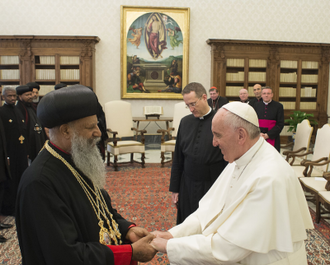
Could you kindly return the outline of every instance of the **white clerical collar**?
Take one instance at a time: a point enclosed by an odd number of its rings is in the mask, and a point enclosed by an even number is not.
[[[258,141],[244,154],[238,159],[233,162],[237,163],[235,164],[240,167],[245,165],[250,162],[252,158],[256,153],[258,151],[259,151],[260,146],[263,144],[264,140],[261,136]]]
[[[263,101],[264,104],[267,105],[273,101],[271,99],[270,101],[266,103],[266,102]]]
[[[209,113],[210,115],[211,109],[212,111],[211,107],[209,107],[209,111],[204,115],[201,117],[198,118],[202,120],[203,118],[204,120],[204,117],[208,115]]]

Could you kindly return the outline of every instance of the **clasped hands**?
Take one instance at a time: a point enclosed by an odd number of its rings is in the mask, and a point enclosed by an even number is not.
[[[144,262],[151,260],[158,251],[166,253],[166,247],[168,239],[172,238],[172,235],[168,232],[155,231],[150,233],[145,229],[140,227],[131,227],[126,235],[126,239],[132,242],[132,248],[133,250],[132,259],[137,261]]]
[[[260,136],[264,138],[266,141],[269,137],[267,133],[266,133],[260,133]]]

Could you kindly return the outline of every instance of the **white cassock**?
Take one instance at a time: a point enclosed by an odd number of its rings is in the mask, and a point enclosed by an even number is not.
[[[262,265],[266,264],[279,265],[302,265],[307,264],[304,241],[307,237],[305,229],[312,229],[313,225],[306,200],[298,179],[291,167],[276,150],[261,137],[242,157],[228,165],[204,197],[200,200],[198,209],[193,213],[181,224],[168,231],[175,237],[167,242],[167,254],[171,264],[239,264]]]

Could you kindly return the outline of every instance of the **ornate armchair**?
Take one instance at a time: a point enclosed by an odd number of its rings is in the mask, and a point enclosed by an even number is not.
[[[327,181],[325,186],[325,190],[318,192],[316,199],[316,222],[319,223],[322,214],[324,219],[330,219],[330,216],[325,214],[329,214],[330,212],[330,172],[325,172],[323,176],[323,178]]]
[[[319,177],[323,175],[323,172],[326,172],[328,170],[330,150],[330,124],[325,124],[322,128],[318,129],[316,135],[314,148],[313,152],[309,151],[301,154],[293,155],[293,159],[295,156],[300,157],[308,154],[312,154],[311,160],[303,159],[300,165],[292,167],[298,177],[313,177],[317,176]]]
[[[330,124],[326,124],[320,129],[318,129],[317,133],[312,161],[304,160],[301,162],[301,166],[294,166],[292,167],[299,178],[299,180],[304,190],[307,192],[306,195],[307,200],[313,201],[314,203],[318,204],[320,192],[327,191],[326,180],[327,178],[324,176],[330,176],[327,171],[330,162],[329,158],[330,152]]]
[[[310,125],[309,120],[306,119],[297,125],[297,129],[294,143],[290,144],[294,146],[293,147],[292,151],[283,151],[283,155],[286,156],[286,161],[288,161],[292,167],[292,165],[300,165],[300,161],[298,161],[294,162],[297,157],[301,157],[306,158],[309,153],[310,155],[309,148],[310,142],[313,130],[313,127]],[[290,145],[286,146],[281,146],[281,148],[285,148],[286,147]]]
[[[174,105],[174,112],[172,126],[166,130],[162,129],[158,129],[157,133],[162,133],[161,144],[161,167],[164,167],[164,164],[168,162],[173,161],[171,160],[165,162],[165,153],[167,152],[171,152],[172,154],[172,159],[175,148],[176,141],[175,138],[176,138],[180,122],[183,117],[189,114],[191,114],[190,110],[187,108],[184,102],[181,102]],[[165,138],[168,134],[169,138],[166,142]]]
[[[113,164],[115,171],[118,171],[118,164],[126,163],[128,162],[124,162],[118,163],[118,156],[122,154],[131,154],[130,163],[136,162],[141,164],[143,169],[145,164],[145,151],[144,136],[145,130],[138,130],[133,127],[131,104],[123,101],[111,101],[105,104],[105,112],[107,128],[107,131],[109,135],[109,139],[107,141],[107,165]],[[134,153],[141,153],[141,162],[134,160]],[[110,161],[110,154],[114,155],[114,160],[112,164]]]

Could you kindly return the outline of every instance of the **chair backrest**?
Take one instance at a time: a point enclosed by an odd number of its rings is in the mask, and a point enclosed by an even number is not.
[[[295,151],[301,148],[306,147],[308,152],[313,129],[313,128],[310,124],[309,120],[306,119],[297,125],[296,135],[295,136],[295,141],[293,149],[293,151]]]
[[[323,157],[325,157],[329,158],[330,152],[330,126],[329,124],[325,124],[322,128],[318,129],[317,131],[314,148],[312,160],[317,160]],[[324,171],[328,171],[328,164],[323,166],[318,166],[317,169]]]
[[[177,134],[180,122],[183,117],[187,115],[191,114],[190,110],[187,108],[185,102],[179,102],[181,103],[176,103],[174,106],[174,110],[172,126],[174,129],[174,131],[172,131],[172,136],[175,137],[177,136]]]
[[[134,135],[134,131],[130,130],[133,126],[131,104],[127,102],[119,100],[115,100],[117,101],[111,101],[106,103],[105,106],[105,113],[107,128],[112,130],[118,132],[118,137],[130,137]]]

